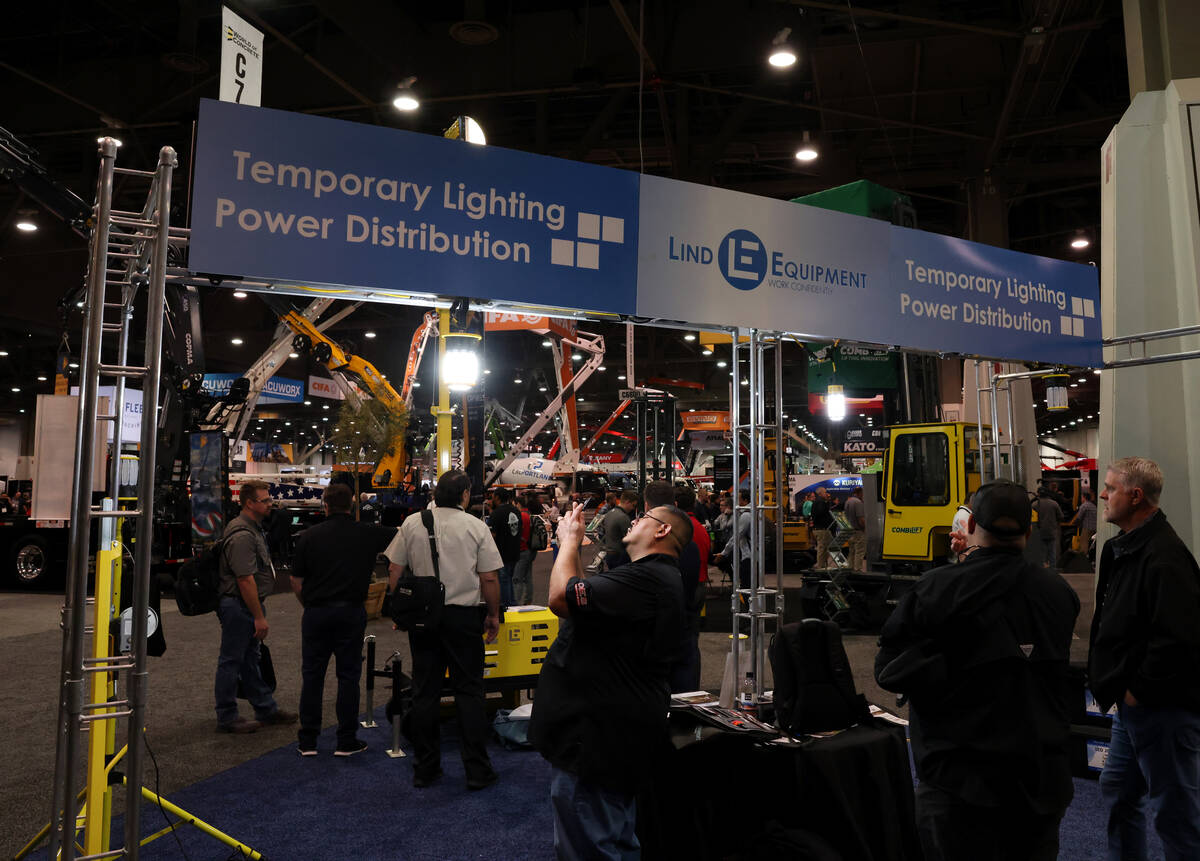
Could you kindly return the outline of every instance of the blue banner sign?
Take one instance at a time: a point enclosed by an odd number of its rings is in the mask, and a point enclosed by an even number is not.
[[[923,350],[1090,366],[1101,364],[1098,272],[1093,267],[1045,258],[892,225],[882,221],[646,175],[641,182],[638,315],[720,326],[735,324],[822,338],[833,337]]]
[[[267,381],[257,402],[261,405],[289,403],[303,403],[305,396],[305,386],[303,381],[280,377],[271,377]],[[228,394],[232,384],[240,376],[239,374],[204,374],[202,381],[202,390],[216,397]]]
[[[635,308],[638,175],[628,172],[377,126],[205,100],[200,105],[189,266],[195,271],[243,274],[263,278],[470,297],[603,312],[631,312]]]
[[[836,338],[919,350],[1086,366],[1101,364],[1098,274],[1094,268],[889,225],[882,221],[710,187],[393,129],[206,100],[201,103],[197,142],[190,259],[193,271],[311,284],[337,284],[370,291],[465,296],[545,307],[628,314],[717,327],[753,327],[825,340]]]

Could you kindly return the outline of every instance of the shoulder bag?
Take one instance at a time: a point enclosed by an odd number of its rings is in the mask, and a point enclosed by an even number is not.
[[[440,576],[439,559],[434,530],[433,511],[426,509],[421,512],[420,518],[428,533],[434,577],[417,576],[409,571],[397,580],[390,599],[390,614],[398,629],[408,632],[433,630],[439,624],[445,602],[445,588]]]

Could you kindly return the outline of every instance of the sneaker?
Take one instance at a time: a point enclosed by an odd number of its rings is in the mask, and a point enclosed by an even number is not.
[[[298,714],[293,712],[288,712],[280,709],[267,716],[260,719],[262,725],[287,725],[296,723],[298,720]]]
[[[498,774],[493,770],[486,776],[480,779],[470,780],[467,781],[467,789],[472,791],[481,790],[495,783],[498,779]]]
[[[239,717],[228,723],[218,723],[216,728],[217,732],[235,734],[245,734],[254,733],[263,725],[260,721],[242,717]]]
[[[300,756],[315,756],[319,753],[315,746],[311,746],[300,745],[298,748],[298,752]]]
[[[415,788],[426,788],[430,786],[439,779],[443,775],[443,771],[439,768],[434,772],[428,775],[422,775],[414,772],[412,784]]]
[[[368,745],[364,742],[360,740],[356,740],[347,746],[339,745],[335,751],[333,756],[342,757],[348,757],[362,752],[368,749]]]

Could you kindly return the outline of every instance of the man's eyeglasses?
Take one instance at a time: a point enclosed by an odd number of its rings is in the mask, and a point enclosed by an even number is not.
[[[272,502],[272,498],[268,495],[267,497],[259,498],[252,501],[261,504],[269,504]]]
[[[634,518],[632,522],[636,522],[644,517],[649,518],[665,525],[671,526],[668,522],[656,517],[652,515],[647,512],[643,512]]]

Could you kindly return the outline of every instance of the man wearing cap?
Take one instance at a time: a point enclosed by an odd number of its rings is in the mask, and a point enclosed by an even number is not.
[[[1138,456],[1115,460],[1106,472],[1101,498],[1105,503],[1104,518],[1122,530],[1104,545],[1100,557],[1096,604],[1091,626],[1088,673],[1091,689],[1104,711],[1116,704],[1109,755],[1100,778],[1101,794],[1107,808],[1108,859],[1147,859],[1146,822],[1148,812],[1162,841],[1168,861],[1200,858],[1200,570],[1191,552],[1171,527],[1158,505],[1163,482],[1162,470],[1152,461]]]
[[[1077,595],[1061,576],[1024,560],[1022,553],[1030,533],[1031,511],[1023,487],[1001,480],[981,487],[965,528],[976,549],[963,561],[926,572],[884,625],[874,672],[881,687],[909,696],[913,754],[920,783],[917,792],[917,826],[926,859],[1053,859],[1057,856],[1059,822],[1074,793],[1068,758],[1070,693],[1067,676],[1074,624],[1080,605]]]

